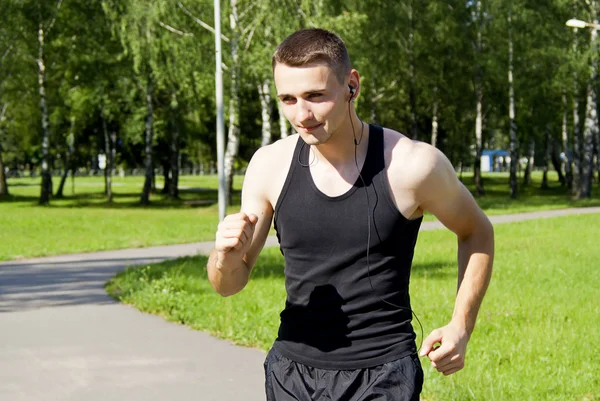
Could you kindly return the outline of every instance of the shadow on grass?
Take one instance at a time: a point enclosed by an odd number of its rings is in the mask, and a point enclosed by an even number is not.
[[[60,209],[77,208],[131,209],[140,209],[207,208],[217,203],[218,195],[218,191],[214,189],[198,188],[179,190],[180,195],[179,199],[173,199],[168,196],[157,191],[151,193],[152,198],[150,204],[145,206],[140,204],[140,192],[113,192],[113,202],[108,202],[104,193],[84,193],[66,196],[59,198],[54,197],[50,199],[50,204],[43,207]],[[5,203],[22,203],[24,207],[35,206],[39,206],[39,196],[29,195],[9,195],[0,197],[0,202]],[[239,205],[241,202],[241,190],[234,190],[232,196],[232,205]]]
[[[457,276],[457,271],[456,262],[450,261],[434,261],[436,262],[421,263],[417,263],[413,264],[411,271],[411,277],[418,277],[420,278],[425,277],[437,279],[445,279],[449,277]]]

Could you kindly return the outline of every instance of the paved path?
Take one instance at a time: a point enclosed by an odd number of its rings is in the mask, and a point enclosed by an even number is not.
[[[115,302],[105,294],[103,286],[108,279],[127,265],[146,264],[180,256],[209,252],[212,243],[191,244],[69,255],[0,263],[0,401],[52,401],[56,400],[117,401],[188,400],[211,401],[264,401],[262,365],[265,354],[259,350],[232,346],[229,342],[215,339],[201,332],[195,331]],[[584,208],[491,217],[494,224],[575,214],[600,213],[600,208]],[[423,223],[422,230],[440,229],[439,222]],[[277,245],[276,238],[269,238],[268,245]]]

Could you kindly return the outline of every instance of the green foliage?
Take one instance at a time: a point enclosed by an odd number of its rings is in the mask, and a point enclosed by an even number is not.
[[[543,150],[547,127],[555,140],[560,139],[563,109],[562,96],[566,92],[570,112],[576,92],[586,89],[591,56],[589,29],[574,32],[563,24],[569,18],[591,19],[594,15],[585,3],[565,0],[521,1],[481,0],[482,14],[478,19],[475,1],[461,1],[305,0],[237,0],[238,18],[233,29],[230,23],[231,2],[222,2],[222,34],[229,39],[239,36],[241,123],[242,131],[239,165],[244,165],[260,144],[260,108],[256,88],[258,83],[271,78],[271,56],[278,43],[297,28],[319,26],[339,33],[347,44],[355,68],[362,74],[362,89],[356,104],[361,117],[409,134],[415,124],[420,140],[430,141],[434,101],[438,102],[439,146],[455,165],[472,165],[475,116],[475,78],[481,65],[484,102],[484,148],[506,148],[508,133],[508,12],[512,12],[516,116],[522,149],[532,137]],[[57,13],[57,2],[9,0],[0,5],[0,105],[8,105],[0,136],[5,164],[11,168],[28,165],[38,169],[40,161],[41,130],[37,76],[37,28],[41,19],[46,24],[55,21],[46,41],[47,87],[54,168],[61,168],[69,135],[75,136],[75,166],[96,170],[93,160],[105,148],[102,121],[118,136],[117,163],[134,169],[142,166],[147,78],[152,77],[155,136],[153,146],[156,161],[168,159],[172,130],[179,127],[183,166],[215,160],[214,33],[205,27],[214,25],[213,4],[207,0],[173,0],[145,1],[105,0],[98,2],[63,0]],[[224,65],[231,65],[230,42],[222,41]],[[225,105],[229,104],[229,73],[225,71]],[[478,26],[482,33],[482,53],[476,51]],[[567,113],[570,133],[573,112]]]
[[[600,367],[590,355],[599,354],[600,346],[594,341],[581,345],[581,339],[594,338],[600,327],[597,316],[600,311],[598,304],[589,301],[595,297],[600,283],[600,273],[596,267],[600,253],[594,228],[600,223],[600,216],[593,215],[557,218],[498,226],[495,231],[497,242],[494,277],[480,312],[477,326],[469,346],[465,370],[450,377],[441,376],[423,359],[425,374],[424,399],[431,400],[588,400],[598,398],[600,385]],[[111,295],[144,311],[161,315],[168,319],[233,341],[238,344],[268,349],[276,337],[280,311],[284,307],[285,293],[283,274],[283,259],[278,249],[269,249],[262,252],[247,288],[233,297],[223,298],[216,294],[208,282],[205,269],[206,257],[186,258],[140,268],[129,268],[108,282],[106,288]],[[426,333],[447,323],[452,314],[456,284],[456,237],[447,231],[421,233],[416,248],[411,281],[411,302],[423,325]]]

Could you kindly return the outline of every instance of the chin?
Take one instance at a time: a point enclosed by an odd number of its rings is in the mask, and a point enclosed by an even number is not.
[[[310,133],[302,132],[298,132],[306,144],[313,146],[324,144],[331,138],[331,134],[321,129],[320,132]]]
[[[316,146],[324,144],[330,139],[330,136],[324,137],[317,137],[312,135],[300,134],[300,135],[304,141],[307,145]]]

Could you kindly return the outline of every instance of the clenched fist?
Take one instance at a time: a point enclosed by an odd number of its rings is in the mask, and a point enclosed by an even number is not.
[[[223,221],[219,224],[216,236],[215,249],[221,253],[234,253],[238,252],[243,256],[249,249],[252,243],[255,228],[258,218],[255,214],[238,213],[230,215],[225,217]]]

